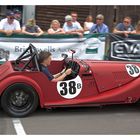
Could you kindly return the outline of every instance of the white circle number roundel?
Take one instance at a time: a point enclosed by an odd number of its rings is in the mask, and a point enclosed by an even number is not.
[[[63,98],[70,99],[77,97],[80,93],[82,89],[82,81],[80,77],[81,76],[78,76],[74,79],[65,81],[61,81],[57,82],[57,90],[58,92]]]
[[[130,76],[134,77],[138,77],[140,74],[140,67],[134,64],[126,64],[126,66],[125,66],[127,71]]]

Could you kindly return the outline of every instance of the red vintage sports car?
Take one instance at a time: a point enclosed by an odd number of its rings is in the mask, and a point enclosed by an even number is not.
[[[56,83],[54,82],[50,82],[43,72],[41,72],[39,63],[38,62],[38,53],[35,47],[31,43],[28,48],[15,61],[8,61],[0,66],[0,93],[1,105],[5,112],[7,112],[10,116],[19,117],[23,117],[28,115],[35,111],[39,104],[41,108],[67,107],[80,106],[88,106],[113,104],[117,104],[136,103],[140,98],[140,63],[132,62],[126,62],[104,61],[82,60],[70,59],[69,60],[65,54],[63,60],[53,61],[49,68],[50,71],[54,74],[60,72],[64,67],[68,68],[72,68],[73,72],[62,81]]]

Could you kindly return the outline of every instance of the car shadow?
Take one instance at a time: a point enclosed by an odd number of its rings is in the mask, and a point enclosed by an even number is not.
[[[88,113],[96,115],[108,114],[127,113],[140,113],[140,104],[128,104],[124,105],[112,105],[100,106],[84,107],[61,107],[49,109],[42,108],[38,107],[37,110],[28,116],[27,117],[37,116],[56,115],[75,115],[79,114],[83,115]],[[9,116],[1,109],[3,108],[0,108],[0,109],[0,126],[4,125],[6,117],[7,118],[13,118]],[[0,129],[0,135],[1,133],[2,129],[1,131]]]
[[[39,108],[30,116],[34,115],[38,115],[36,116],[42,115],[46,115],[44,116],[49,115],[71,115],[69,114],[75,115],[79,114],[83,115],[88,113],[96,115],[103,114],[111,114],[115,113],[113,114],[126,113],[140,113],[140,105],[136,104],[129,104],[125,105],[110,105],[102,106],[82,107],[67,107],[59,108],[61,107],[57,108],[49,109],[43,109]]]

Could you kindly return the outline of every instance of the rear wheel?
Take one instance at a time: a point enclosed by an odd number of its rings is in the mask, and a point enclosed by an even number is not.
[[[7,112],[10,116],[17,117],[23,117],[28,115],[34,111],[35,111],[38,105],[38,96],[32,87],[28,85],[21,83],[18,83],[14,84],[10,86],[6,89],[2,95],[1,100],[1,105],[5,112]]]

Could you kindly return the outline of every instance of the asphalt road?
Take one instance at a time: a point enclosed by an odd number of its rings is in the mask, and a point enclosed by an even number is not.
[[[48,111],[44,109],[39,109],[31,115],[25,118],[19,118],[20,121],[26,134],[74,134],[86,134],[119,134],[140,134],[140,106],[132,105],[112,105],[110,106],[105,106],[101,108],[99,107],[74,108],[58,108],[51,111]],[[0,108],[0,134],[11,134],[16,135],[17,133],[13,123],[14,118],[12,118],[8,117]],[[19,127],[16,129],[20,129]]]

